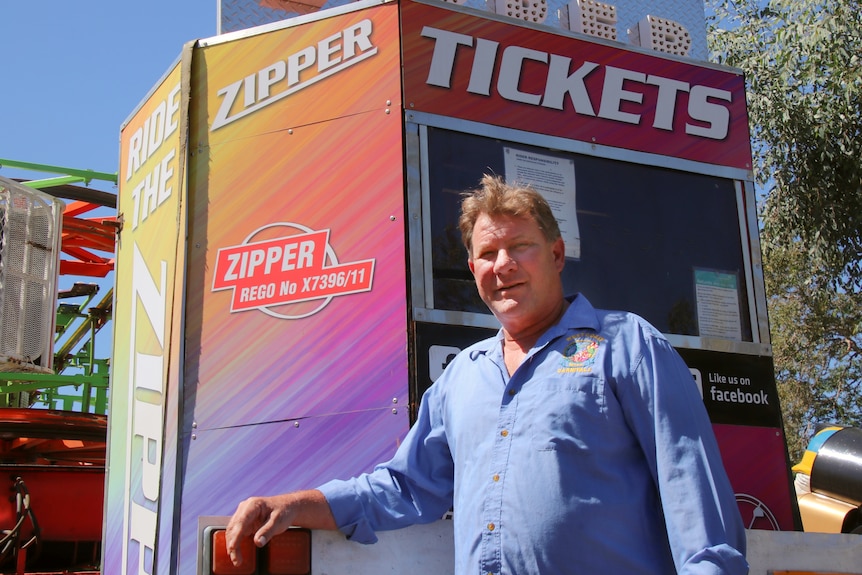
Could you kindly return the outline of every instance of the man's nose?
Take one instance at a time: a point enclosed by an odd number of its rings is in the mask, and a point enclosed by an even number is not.
[[[507,250],[501,248],[498,252],[495,262],[494,269],[495,273],[500,273],[513,270],[517,265],[516,261]]]

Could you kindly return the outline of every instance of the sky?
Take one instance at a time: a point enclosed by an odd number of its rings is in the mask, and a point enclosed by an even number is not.
[[[143,2],[88,0],[73,2],[54,0],[0,0],[0,159],[4,159],[112,173],[119,171],[119,141],[121,127],[178,57],[186,41],[215,36],[217,29],[217,0],[150,0]],[[100,297],[114,283],[112,274],[104,279],[61,276],[58,281],[61,290],[66,289],[75,281],[100,284]],[[9,178],[40,179],[57,175],[2,167],[0,175]],[[108,358],[111,335],[110,325],[97,336],[97,357]],[[93,180],[91,188],[117,193],[114,183]]]
[[[0,0],[0,52],[2,59],[0,76],[0,158],[113,173],[119,169],[119,135],[122,124],[179,56],[184,42],[217,35],[217,0],[149,0],[145,2],[86,0],[75,2],[56,0]],[[0,176],[36,179],[51,175],[0,167]],[[92,187],[115,192],[113,185],[93,181]]]

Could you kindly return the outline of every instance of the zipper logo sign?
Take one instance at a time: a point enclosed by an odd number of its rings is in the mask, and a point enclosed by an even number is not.
[[[217,95],[220,100],[219,108],[211,126],[212,132],[353,66],[375,55],[378,50],[371,42],[372,20],[366,19],[300,50],[218,90]]]
[[[232,290],[230,313],[257,309],[276,317],[287,319],[298,319],[318,312],[335,297],[370,291],[372,287],[375,260],[371,259],[348,263],[339,263],[329,242],[330,230],[315,230],[293,223],[277,223],[260,228],[248,236],[242,244],[218,249],[213,280],[212,291]],[[286,314],[270,308],[314,300],[321,303],[309,313],[298,315]],[[281,226],[297,229],[300,233],[258,241],[252,239],[263,231]]]

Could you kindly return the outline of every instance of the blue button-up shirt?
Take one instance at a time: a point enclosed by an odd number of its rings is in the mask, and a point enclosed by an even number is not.
[[[547,331],[510,378],[502,355],[502,332],[461,352],[423,397],[418,419],[392,460],[355,479],[329,482],[320,488],[329,502],[339,528],[352,539],[366,544],[377,540],[373,532],[437,520],[453,506],[456,574],[543,574],[574,573],[614,575],[686,573],[709,574],[747,574],[744,531],[735,498],[725,472],[706,411],[688,368],[665,338],[641,318],[629,313],[596,310],[579,294],[558,324]]]

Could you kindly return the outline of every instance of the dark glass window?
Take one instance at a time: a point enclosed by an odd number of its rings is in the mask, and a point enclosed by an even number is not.
[[[581,246],[579,259],[567,259],[562,278],[568,293],[583,292],[597,308],[630,310],[642,316],[664,333],[699,336],[695,270],[714,270],[724,277],[732,277],[737,288],[742,341],[752,340],[736,194],[734,180],[557,151],[430,127],[428,135],[434,307],[438,309],[483,313],[490,313],[476,294],[457,224],[461,192],[475,188],[484,173],[505,175],[504,149],[509,147],[573,160],[575,165],[576,199],[575,203]]]

